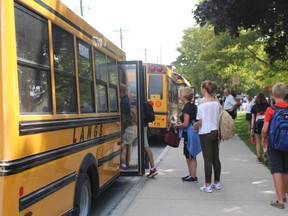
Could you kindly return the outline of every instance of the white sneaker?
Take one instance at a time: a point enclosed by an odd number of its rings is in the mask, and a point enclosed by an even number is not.
[[[216,183],[217,184],[213,183],[212,182],[211,187],[212,189],[221,190],[222,187],[221,186],[220,182]]]
[[[211,193],[212,191],[211,185],[207,186],[205,185],[201,187],[200,186],[200,190],[204,192]]]

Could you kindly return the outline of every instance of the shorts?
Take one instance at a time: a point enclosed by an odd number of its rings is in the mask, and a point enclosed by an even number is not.
[[[264,123],[263,121],[259,121],[255,123],[254,128],[254,133],[257,134],[261,134]]]
[[[132,126],[127,127],[124,131],[122,138],[123,143],[126,144],[131,145],[137,138],[137,127],[136,125],[132,125]]]
[[[192,159],[197,157],[193,157],[189,152],[187,147],[188,141],[188,137],[187,132],[183,132],[184,143],[183,152],[184,155],[186,159]]]
[[[270,161],[270,166],[271,174],[278,173],[284,173],[288,174],[288,152],[284,152],[276,150],[269,146],[268,151],[269,151]]]
[[[246,118],[244,118],[248,121],[251,121],[252,115],[251,113],[246,113]]]

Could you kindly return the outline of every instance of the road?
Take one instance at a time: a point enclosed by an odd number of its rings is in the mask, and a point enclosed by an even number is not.
[[[113,210],[121,200],[127,194],[131,188],[140,178],[139,176],[120,176],[104,193],[100,195],[100,197],[92,202],[91,216],[108,216]],[[149,144],[153,154],[155,160],[162,152],[166,146],[166,145],[160,142],[153,139],[154,140],[149,140]]]

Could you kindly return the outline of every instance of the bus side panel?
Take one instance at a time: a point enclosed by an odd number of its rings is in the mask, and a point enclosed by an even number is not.
[[[76,179],[77,173],[80,168],[80,164],[85,156],[90,153],[94,155],[109,155],[120,149],[117,143],[121,140],[117,139],[112,141],[63,158],[45,164],[20,173],[7,176],[0,178],[0,183],[5,186],[3,191],[5,195],[2,203],[5,208],[1,208],[0,211],[2,215],[24,215],[31,211],[35,215],[47,216],[54,215],[60,215],[73,208]],[[99,178],[101,188],[118,174],[120,156],[119,154],[114,157],[106,161],[98,167],[100,179]],[[49,185],[61,180],[64,177],[70,175],[75,176],[74,180],[70,180],[66,185],[63,181],[64,186],[45,196],[45,193],[49,193],[49,190],[45,192],[43,197],[26,207],[25,205],[19,205],[15,206],[15,203],[19,204],[19,200],[26,196],[31,196],[39,191],[46,191]],[[35,197],[32,201],[40,197],[35,195]],[[95,158],[99,161],[100,158]],[[52,208],[47,208],[48,205]]]

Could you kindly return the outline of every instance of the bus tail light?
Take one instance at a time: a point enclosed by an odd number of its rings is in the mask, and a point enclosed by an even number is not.
[[[162,66],[157,66],[157,72],[163,72],[164,71]]]
[[[160,72],[158,73],[163,72],[164,72],[164,67],[162,66],[153,66],[155,65],[149,67],[149,69],[150,72]]]
[[[149,72],[155,72],[156,70],[155,66],[150,66],[149,70],[151,71]]]

